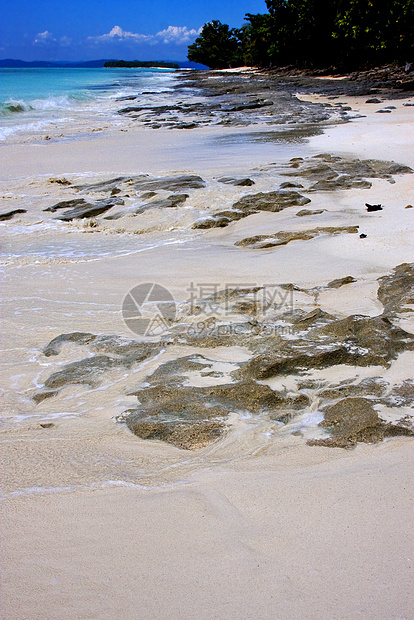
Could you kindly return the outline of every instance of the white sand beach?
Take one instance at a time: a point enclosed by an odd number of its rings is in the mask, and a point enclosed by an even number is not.
[[[343,124],[325,124],[323,132],[298,142],[267,141],[256,136],[274,129],[265,124],[241,127],[205,126],[186,131],[131,126],[125,131],[115,127],[74,138],[40,141],[22,137],[0,145],[2,213],[16,209],[26,211],[1,224],[3,236],[3,424],[1,432],[2,476],[2,617],[6,620],[114,620],[191,620],[282,620],[304,618],[319,620],[407,620],[414,618],[412,589],[413,527],[412,437],[397,436],[347,449],[305,443],[325,436],[318,390],[373,380],[387,385],[387,394],[374,405],[382,420],[394,422],[413,413],[405,400],[394,407],[387,395],[412,378],[413,351],[404,349],[384,364],[314,366],[301,374],[270,375],[258,383],[290,395],[301,391],[310,405],[285,424],[269,416],[229,409],[225,433],[218,440],[189,451],[167,442],[140,438],[114,419],[136,404],[136,392],[162,364],[195,355],[209,359],[210,375],[188,371],[185,386],[227,385],[230,375],[254,355],[244,341],[231,338],[214,347],[178,339],[135,366],[112,365],[95,383],[68,383],[43,400],[33,401],[52,375],[94,352],[69,341],[58,355],[44,356],[44,346],[61,334],[79,333],[136,339],[121,315],[123,297],[137,284],[154,281],[171,291],[183,322],[191,285],[253,287],[293,282],[292,303],[305,314],[317,310],[338,320],[354,315],[378,317],[385,307],[378,297],[379,279],[390,275],[397,266],[412,262],[413,175],[399,173],[370,179],[371,186],[319,192],[297,189],[312,201],[275,212],[260,210],[220,228],[198,229],[194,225],[253,193],[277,191],[293,157],[307,162],[320,153],[350,160],[383,160],[414,168],[412,141],[412,108],[401,97],[382,104],[395,107],[390,114],[378,114],[365,97],[342,97],[341,101],[361,116]],[[190,191],[181,207],[151,209],[152,201],[168,197],[162,190],[137,216],[131,181],[122,181],[122,201],[96,217],[63,222],[44,210],[64,200],[89,196],[82,187],[115,177],[145,174],[151,179],[171,175],[200,175],[205,186]],[[283,233],[297,234],[291,242],[268,248],[241,242]],[[413,335],[413,311],[408,305],[388,322]],[[252,179],[252,187],[228,185],[217,180],[228,176]],[[381,211],[368,214],[364,203],[384,205]],[[327,285],[349,275],[354,280],[345,286]],[[326,101],[323,95],[300,96],[300,100]],[[303,207],[319,214],[296,217]],[[299,236],[317,230],[304,240]]]

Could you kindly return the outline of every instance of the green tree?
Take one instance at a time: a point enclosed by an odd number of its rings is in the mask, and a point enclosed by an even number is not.
[[[248,21],[242,28],[242,36],[244,64],[251,66],[268,66],[270,62],[270,55],[269,51],[272,44],[273,36],[273,17],[269,14],[258,14],[254,15],[249,13],[244,18]]]
[[[241,66],[243,63],[243,56],[241,36],[241,31],[237,29],[231,29],[228,25],[222,24],[219,20],[215,20],[204,25],[200,34],[193,44],[188,47],[188,60],[206,65],[212,69],[218,69]]]
[[[269,58],[278,64],[295,64],[301,66],[327,66],[335,64],[348,68],[394,61],[409,60],[413,59],[414,0],[390,0],[385,4],[380,0],[266,0],[268,10],[274,21],[272,28],[272,44],[269,48]]]
[[[378,0],[347,0],[342,2],[337,17],[333,36],[337,39],[348,65],[353,66],[363,63],[369,64],[397,61],[413,60],[414,20],[414,0],[390,0],[385,6]]]
[[[325,65],[332,64],[332,57],[336,43],[333,36],[334,26],[340,0],[265,0],[273,21],[272,34],[273,40],[269,50],[271,60],[277,64],[294,64],[302,66]]]

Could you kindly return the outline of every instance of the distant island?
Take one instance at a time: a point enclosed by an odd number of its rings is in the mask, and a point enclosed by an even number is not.
[[[135,68],[140,67],[149,68],[153,67],[160,68],[184,69],[188,68],[195,69],[208,69],[205,65],[189,61],[171,61],[167,62],[163,61],[128,61],[109,59],[105,59],[86,61],[27,61],[16,59],[11,59],[0,59],[0,68],[92,68],[101,68],[105,67],[122,68]]]
[[[104,67],[114,68],[153,68],[151,67],[160,68],[164,68],[179,69],[180,65],[175,62],[151,61],[128,61],[121,60],[117,61],[111,61],[105,62]]]

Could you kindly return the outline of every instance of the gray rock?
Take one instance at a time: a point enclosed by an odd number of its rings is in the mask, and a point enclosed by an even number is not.
[[[252,194],[244,196],[240,200],[233,204],[233,209],[240,210],[248,215],[258,211],[263,211],[278,212],[288,207],[295,206],[303,206],[311,202],[311,200],[292,190],[277,190],[272,192]]]
[[[372,183],[366,180],[362,179],[354,179],[348,176],[343,176],[330,180],[324,180],[318,181],[309,188],[308,191],[332,191],[340,189],[368,189],[372,187]]]
[[[125,203],[122,199],[114,197],[106,200],[99,201],[94,204],[82,204],[69,210],[62,215],[55,218],[59,220],[68,222],[74,219],[79,219],[95,217],[104,213],[116,205],[122,205]]]
[[[65,209],[77,207],[81,205],[84,205],[89,204],[82,198],[78,199],[74,199],[63,201],[60,202],[52,206],[45,209],[43,209],[43,211],[48,212],[55,212],[60,209]],[[93,205],[88,205],[91,206]]]
[[[111,220],[115,220],[120,218],[126,215],[137,215],[143,213],[148,210],[157,208],[158,209],[171,208],[176,207],[184,203],[189,196],[186,194],[172,194],[172,195],[164,199],[157,200],[141,205],[132,209],[128,209],[112,215],[106,217],[103,219]]]
[[[12,219],[15,215],[23,213],[26,213],[27,211],[23,209],[16,209],[6,213],[0,214],[0,221],[6,221]]]
[[[284,183],[280,184],[279,189],[288,189],[299,188],[303,188],[303,185],[299,183],[289,182],[282,182]]]
[[[114,189],[118,188],[120,184],[128,182],[140,177],[122,177],[122,176],[103,181],[97,182],[92,184],[80,185],[75,186],[75,189],[83,193],[98,192],[110,192]],[[140,176],[145,176],[144,174]]]
[[[72,333],[62,334],[58,336],[51,341],[46,346],[43,350],[43,353],[46,357],[58,355],[61,351],[64,344],[69,343],[75,343],[81,345],[88,345],[99,337],[91,333],[79,332],[70,332]]]
[[[134,185],[135,189],[142,191],[151,191],[166,190],[174,192],[190,189],[197,189],[205,187],[205,183],[201,177],[196,175],[179,175],[175,176],[151,179],[144,179],[137,181]]]

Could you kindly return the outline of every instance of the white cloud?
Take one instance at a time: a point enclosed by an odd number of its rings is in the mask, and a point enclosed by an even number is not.
[[[145,42],[153,45],[158,43],[171,44],[169,43],[184,44],[195,38],[201,31],[201,27],[199,30],[189,29],[185,26],[170,26],[154,35],[147,35],[125,31],[120,26],[114,26],[109,33],[101,35],[88,37],[88,40],[96,43],[109,42],[132,42],[141,43]]]
[[[114,26],[110,32],[106,34],[101,35],[92,37],[88,37],[88,40],[91,40],[97,43],[101,42],[116,41],[120,41],[133,40],[139,42],[147,40],[152,37],[141,34],[129,32],[124,30],[118,26]]]
[[[201,31],[201,27],[199,30],[191,29],[189,30],[186,26],[182,27],[174,26],[169,26],[168,28],[157,33],[154,38],[159,42],[168,43],[176,43],[178,44],[185,43],[197,36]]]
[[[34,44],[40,45],[44,45],[50,43],[55,42],[56,40],[52,34],[48,31],[47,30],[45,31],[36,35],[36,39],[34,40]]]

